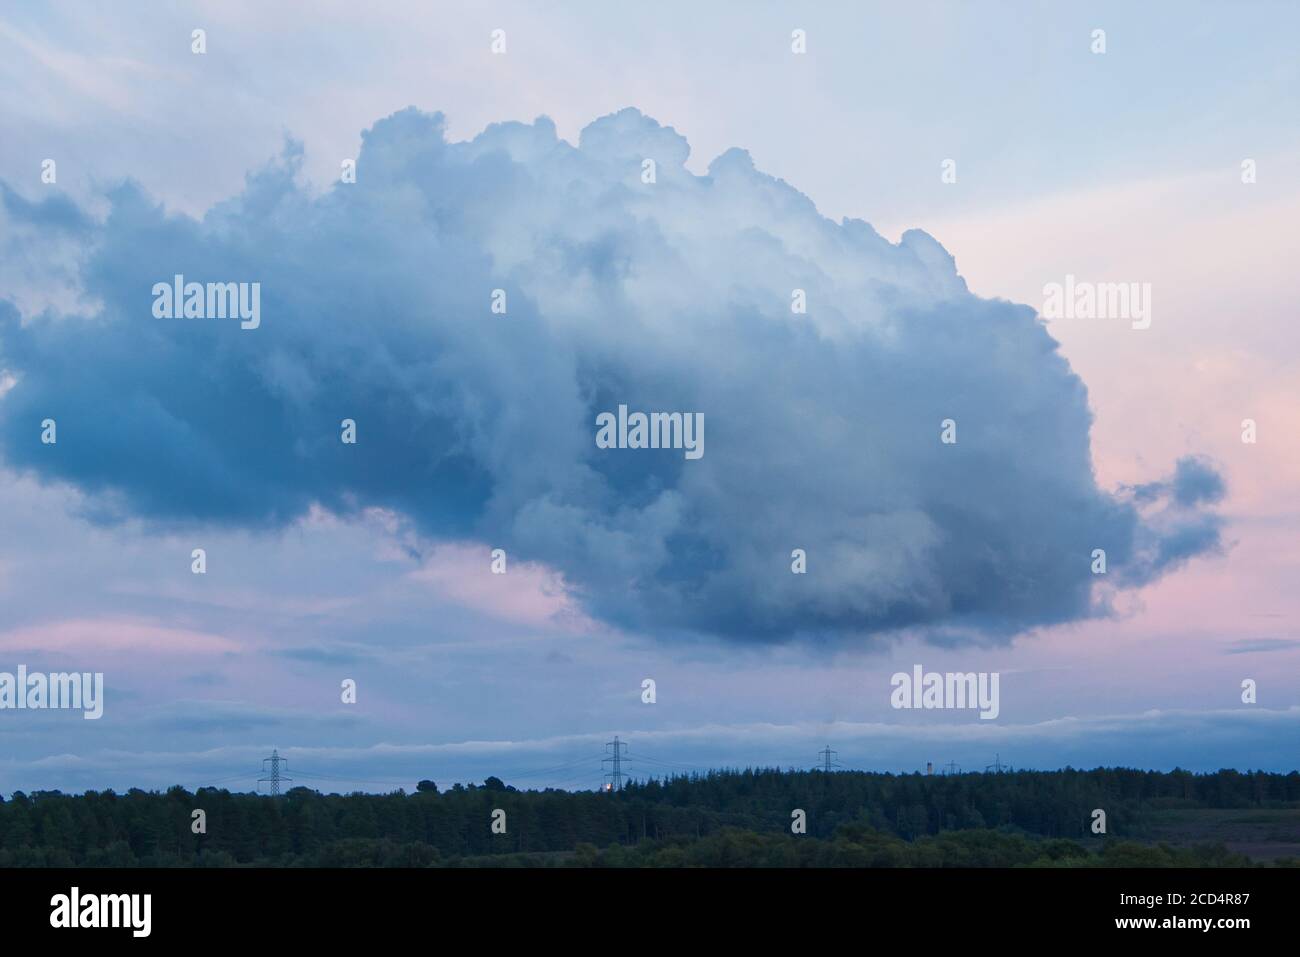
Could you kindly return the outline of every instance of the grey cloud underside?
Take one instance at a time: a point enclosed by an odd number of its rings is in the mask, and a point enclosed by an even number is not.
[[[797,189],[757,171],[744,151],[728,150],[700,177],[686,171],[687,141],[632,109],[593,122],[575,147],[558,139],[550,121],[495,125],[470,142],[446,143],[442,117],[407,109],[365,132],[355,182],[317,194],[295,182],[298,148],[248,178],[245,190],[198,220],[169,214],[134,184],[112,189],[107,219],[90,225],[63,204],[9,202],[5,214],[88,235],[80,281],[103,310],[80,318],[26,317],[0,301],[0,362],[18,381],[0,403],[6,463],[91,491],[101,517],[273,527],[291,522],[316,502],[343,513],[374,505],[405,513],[431,538],[474,538],[559,568],[592,616],[663,635],[697,633],[747,640],[862,637],[906,627],[997,637],[1094,613],[1091,549],[1106,548],[1111,584],[1140,584],[1219,543],[1218,520],[1203,508],[1223,492],[1216,473],[1201,465],[1114,496],[1097,489],[1091,469],[1087,393],[1030,307],[973,297],[942,245],[918,230],[892,245],[863,221],[829,222]],[[633,409],[703,412],[706,455],[690,462],[678,451],[598,450],[594,417],[622,403]],[[190,281],[260,281],[262,328],[243,332],[235,321],[154,319],[150,288],[180,272]],[[39,422],[58,419],[58,446],[39,444]],[[489,313],[492,289],[507,290],[508,316]],[[357,420],[358,445],[339,442],[341,419]],[[808,574],[790,574],[793,548],[807,550]],[[807,290],[808,315],[791,314],[792,289]],[[944,418],[958,421],[957,445],[938,441]],[[640,182],[645,157],[657,160],[657,183]]]

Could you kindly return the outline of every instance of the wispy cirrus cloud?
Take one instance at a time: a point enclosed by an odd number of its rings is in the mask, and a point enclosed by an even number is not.
[[[1300,648],[1300,640],[1296,639],[1262,638],[1254,638],[1250,639],[1241,639],[1231,642],[1229,646],[1224,649],[1224,654],[1247,654],[1286,651]]]
[[[1156,710],[1140,713],[1070,717],[1023,724],[945,721],[922,726],[880,722],[720,723],[653,731],[625,728],[531,739],[472,739],[445,742],[340,746],[278,747],[296,784],[326,791],[413,789],[416,781],[430,777],[445,787],[456,781],[479,782],[493,774],[520,788],[593,788],[600,787],[604,746],[616,732],[628,745],[627,773],[637,778],[660,777],[719,767],[811,767],[818,749],[830,742],[844,768],[911,774],[952,761],[965,771],[981,771],[998,756],[1004,765],[1037,769],[1098,766],[1087,755],[1103,748],[1109,766],[1210,771],[1229,766],[1281,771],[1295,766],[1288,744],[1300,730],[1300,705],[1284,709]],[[78,781],[163,787],[180,782],[190,788],[212,785],[251,791],[273,741],[264,744],[185,751],[111,749],[52,755],[23,763],[23,787],[36,789],[49,781]],[[187,718],[205,728],[227,716],[251,734],[283,733],[290,724],[275,710],[232,708],[217,702]],[[10,777],[10,769],[0,761],[0,780]],[[1159,759],[1151,758],[1150,742],[1159,744]]]

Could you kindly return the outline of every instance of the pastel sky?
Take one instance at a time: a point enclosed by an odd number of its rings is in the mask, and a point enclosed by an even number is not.
[[[114,6],[9,4],[0,28],[0,669],[104,671],[105,714],[0,711],[0,791],[216,785],[249,789],[274,746],[298,783],[333,791],[502,778],[519,786],[598,787],[606,741],[627,740],[634,775],[749,765],[811,766],[828,744],[844,766],[908,772],[944,764],[1295,770],[1300,752],[1300,352],[1296,222],[1300,220],[1300,13],[1293,3],[1209,4],[793,4],[237,3]],[[589,415],[622,402],[705,410],[706,457],[594,458]],[[152,282],[202,273],[264,282],[263,328],[187,330],[150,316]],[[1000,716],[891,709],[890,675],[913,668],[1000,673]],[[1066,279],[1151,284],[1151,328],[1116,319],[1037,319],[1046,285]],[[510,317],[469,317],[500,283],[510,292]],[[359,458],[339,459],[337,421],[357,417]],[[1099,537],[1115,561],[1103,588],[1087,568]],[[945,460],[938,424],[954,408],[962,438]],[[638,192],[642,156],[659,162],[658,193]],[[45,414],[59,419],[58,459],[38,442]],[[790,548],[809,548],[806,580],[788,574]],[[810,289],[808,316],[790,316],[790,288]],[[357,184],[338,184],[341,160],[359,157]],[[507,575],[489,573],[492,547],[511,554]],[[208,552],[207,575],[190,574],[192,548]],[[793,29],[806,30],[807,54],[790,53]],[[44,159],[57,160],[57,185],[40,181]],[[356,680],[357,703],[340,702],[342,680]],[[202,27],[208,53],[191,53],[191,30]]]

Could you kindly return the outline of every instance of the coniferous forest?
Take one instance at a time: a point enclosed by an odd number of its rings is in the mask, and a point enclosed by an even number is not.
[[[413,793],[339,795],[297,787],[278,797],[207,788],[160,792],[15,793],[0,805],[0,866],[212,866],[298,866],[911,867],[1058,866],[1067,867],[1300,866],[1300,775],[1221,771],[1209,774],[1111,769],[920,775],[751,769],[632,782],[617,792],[520,791],[492,776],[479,786],[420,781]],[[1105,811],[1105,833],[1094,833],[1097,810]]]

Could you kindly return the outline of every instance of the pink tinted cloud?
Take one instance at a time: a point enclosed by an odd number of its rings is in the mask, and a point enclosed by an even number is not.
[[[463,543],[437,545],[419,569],[407,575],[409,580],[431,587],[441,597],[490,617],[518,624],[554,628],[575,632],[587,631],[593,626],[569,595],[561,573],[539,563],[518,562],[506,556],[506,574],[493,574],[491,550],[488,546]]]
[[[73,653],[109,653],[144,652],[161,655],[225,654],[242,650],[239,643],[221,635],[182,627],[173,627],[142,619],[118,618],[80,618],[62,620],[21,627],[0,633],[0,650],[8,652]]]

